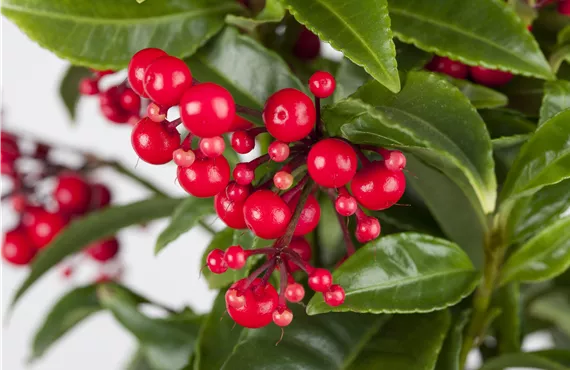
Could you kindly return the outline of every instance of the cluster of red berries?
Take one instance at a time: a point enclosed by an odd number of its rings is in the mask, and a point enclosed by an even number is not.
[[[424,67],[428,70],[445,74],[458,79],[465,79],[469,77],[475,82],[490,87],[496,87],[501,86],[509,82],[513,77],[512,73],[503,71],[490,69],[479,66],[471,67],[457,61],[455,61],[446,57],[434,56],[430,62]]]
[[[305,296],[301,285],[295,283],[291,273],[300,269],[308,274],[310,288],[324,294],[325,302],[333,306],[344,303],[344,292],[341,286],[334,285],[329,271],[309,265],[310,246],[303,237],[317,228],[322,211],[314,193],[324,191],[333,201],[347,242],[348,255],[355,251],[346,224],[353,214],[356,220],[355,238],[363,244],[379,237],[381,228],[378,219],[367,215],[362,207],[371,210],[384,210],[397,203],[404,193],[406,181],[403,172],[406,160],[402,152],[366,146],[356,146],[340,138],[325,137],[320,120],[320,99],[329,97],[335,90],[335,78],[327,72],[318,71],[309,79],[309,89],[315,97],[315,102],[303,92],[292,88],[281,89],[268,98],[262,112],[236,105],[232,96],[224,87],[214,83],[196,81],[185,63],[159,49],[149,48],[137,52],[131,59],[128,70],[128,81],[133,91],[151,100],[147,114],[133,128],[131,139],[134,150],[143,161],[152,164],[164,164],[173,160],[177,166],[177,179],[182,188],[194,197],[214,197],[215,212],[230,228],[247,229],[262,239],[277,239],[271,249],[245,250],[240,246],[232,246],[226,251],[216,250],[209,253],[207,266],[215,273],[243,268],[248,257],[260,253],[267,256],[267,262],[247,279],[236,282],[228,292],[226,299],[230,316],[239,324],[249,327],[266,326],[271,320],[284,327],[293,317],[284,300],[297,302]],[[254,151],[257,135],[269,134],[273,140],[264,154],[250,161],[239,163],[232,169],[223,154],[226,144],[222,136],[231,132],[231,148],[240,155]],[[280,294],[268,283],[269,275],[277,268],[283,273]],[[264,127],[255,127],[235,113],[262,118]],[[179,107],[180,119],[166,120],[167,111],[174,106]],[[370,151],[380,155],[382,160],[369,160],[362,151]],[[279,169],[271,173],[266,172],[269,162],[281,164]],[[180,124],[189,132],[183,141],[177,128]],[[258,278],[264,271],[266,276]]]
[[[1,132],[1,149],[2,175],[6,175],[11,180],[12,186],[11,192],[2,196],[2,200],[10,201],[13,208],[19,215],[19,221],[16,227],[6,232],[2,248],[2,256],[4,260],[15,265],[25,265],[30,263],[38,251],[47,246],[64,227],[75,218],[83,216],[92,211],[108,206],[111,201],[111,192],[105,184],[89,182],[82,173],[89,171],[91,166],[85,165],[81,172],[74,170],[53,162],[50,157],[51,148],[44,144],[35,144],[35,149],[29,154],[20,149],[20,138],[13,134]],[[97,262],[105,263],[113,259],[119,251],[119,243],[114,237],[96,242],[86,248],[85,253]],[[50,193],[42,195],[42,185],[51,180],[55,182]],[[63,275],[71,275],[71,270],[66,268]]]

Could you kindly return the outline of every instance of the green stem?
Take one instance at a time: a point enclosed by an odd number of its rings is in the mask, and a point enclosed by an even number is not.
[[[212,235],[214,235],[218,232],[203,220],[199,220],[198,222],[200,226],[210,233]]]
[[[130,170],[128,169],[120,163],[116,161],[110,161],[104,163],[109,166],[118,172],[133,180],[157,195],[161,196],[168,197],[168,194],[159,189],[152,183],[138,176]]]

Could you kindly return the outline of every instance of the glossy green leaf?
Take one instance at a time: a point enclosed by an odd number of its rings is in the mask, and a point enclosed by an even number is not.
[[[264,8],[252,18],[230,14],[226,16],[226,21],[227,23],[249,31],[254,31],[259,26],[263,24],[278,22],[282,20],[285,15],[285,9],[279,0],[266,0]]]
[[[561,66],[564,61],[569,62],[570,64],[570,45],[565,45],[556,49],[551,55],[550,53],[549,62],[553,71],[557,73]]]
[[[233,350],[240,337],[242,330],[242,326],[236,326],[235,322],[227,315],[225,301],[225,291],[221,291],[214,302],[212,310],[208,315],[200,331],[194,363],[193,370],[203,370],[220,369]]]
[[[198,332],[201,324],[202,318],[191,313],[185,312],[165,318],[150,318],[140,312],[137,306],[138,302],[125,289],[118,286],[105,284],[96,289],[102,306],[111,311],[119,323],[135,336],[139,342],[152,368],[158,370],[166,370],[179,369],[185,366],[193,352]]]
[[[554,349],[547,350],[543,350],[534,352],[534,354],[538,355],[544,358],[546,358],[559,363],[566,366],[570,366],[570,350]]]
[[[543,98],[545,81],[541,80],[519,76],[515,76],[509,83],[496,89],[507,96],[509,101],[508,107],[519,111],[531,117],[538,117]]]
[[[508,104],[508,100],[507,96],[493,89],[480,85],[471,82],[463,79],[456,79],[444,74],[440,74],[440,76],[444,77],[452,84],[458,88],[469,100],[474,107],[478,109],[491,108],[496,108],[505,106]]]
[[[413,0],[389,0],[389,7],[394,35],[405,42],[412,43],[421,49],[462,61],[467,64],[484,66],[488,68],[507,70],[520,74],[549,79],[553,79],[554,75],[533,37],[510,7],[503,2],[495,0],[473,0],[467,3],[461,0],[435,1]]]
[[[84,65],[100,69],[118,69],[126,67],[133,54],[146,47],[157,47],[176,57],[186,57],[193,53],[223,27],[225,14],[241,10],[239,4],[233,0],[155,1],[139,4],[131,0],[100,0],[94,3],[89,2],[46,0],[7,0],[2,2],[2,13],[41,46],[78,65]]]
[[[499,353],[505,353],[520,352],[521,348],[521,303],[520,288],[519,284],[511,283],[501,288],[495,296],[496,300],[494,307],[500,309],[500,314],[494,322],[495,327]]]
[[[488,360],[479,370],[504,370],[508,368],[533,368],[547,370],[566,370],[570,369],[556,362],[531,352],[526,353],[506,354]]]
[[[241,339],[223,365],[221,370],[243,370],[245,365],[250,370],[273,369],[298,369],[325,370],[346,369],[365,344],[390,317],[386,315],[330,314],[309,318],[298,304],[291,307],[294,315],[292,323],[286,328],[286,332],[281,340],[281,329],[273,324],[260,329],[244,329]]]
[[[252,108],[261,109],[268,97],[277,91],[287,87],[292,87],[306,92],[306,87],[294,76],[285,62],[274,52],[266,49],[251,38],[244,35],[240,35],[236,29],[227,27],[224,31],[193,56],[185,60],[198,80],[219,83],[230,91],[236,103]]]
[[[213,202],[211,198],[201,198],[189,197],[180,202],[172,214],[169,225],[164,229],[158,237],[155,247],[155,254],[157,254],[164,249],[167,245],[175,240],[183,234],[189,231],[204,217],[214,213]]]
[[[544,225],[542,231],[513,253],[508,259],[502,269],[500,284],[504,284],[510,281],[539,281],[548,279],[560,274],[566,270],[570,265],[570,217],[566,217],[555,222],[549,225]]]
[[[396,370],[433,370],[451,322],[451,316],[448,310],[442,310],[427,314],[397,315],[393,316],[365,346],[353,363],[347,368],[351,370],[376,370],[380,366],[385,369]]]
[[[318,254],[319,261],[325,266],[333,266],[346,255],[346,248],[343,239],[342,230],[340,226],[335,208],[329,197],[323,194],[319,201],[321,209],[321,216],[316,231],[315,236],[319,247]]]
[[[547,185],[555,184],[570,177],[570,109],[558,114],[540,126],[530,140],[523,146],[508,175],[500,195],[500,200],[504,202],[505,200],[532,194]]]
[[[68,256],[80,251],[90,243],[114,235],[123,228],[144,223],[170,215],[174,209],[179,204],[180,199],[156,197],[126,205],[109,207],[92,212],[88,215],[74,221],[67,227],[47,246],[38,254],[31,265],[31,270],[24,281],[20,286],[12,300],[11,308],[21,297],[41,276]]]
[[[396,49],[396,57],[399,71],[409,71],[422,69],[431,59],[433,55],[432,54],[422,50],[411,44],[404,43],[398,40],[394,40],[395,45]]]
[[[125,367],[125,370],[153,370],[148,361],[145,354],[143,349],[138,349],[132,356],[128,363]]]
[[[540,116],[539,125],[540,125],[547,121],[562,111],[570,108],[570,81],[558,80],[556,81],[552,81],[545,83],[545,92],[540,111]]]
[[[461,369],[462,364],[460,364],[460,354],[463,341],[463,331],[469,320],[470,314],[470,309],[462,311],[454,317],[440,352],[435,369],[436,370],[457,370]]]
[[[492,139],[508,138],[518,135],[527,135],[533,133],[537,126],[524,115],[516,111],[508,109],[483,109],[478,111],[484,121]]]
[[[436,221],[429,211],[416,202],[409,202],[412,200],[405,196],[399,200],[398,205],[382,211],[371,212],[371,215],[378,218],[384,228],[385,225],[390,225],[400,231],[414,231],[428,234],[434,236],[441,237],[443,234]]]
[[[534,317],[550,323],[564,334],[570,337],[570,300],[568,292],[559,292],[555,291],[540,298],[531,303],[527,311]]]
[[[395,47],[392,38],[392,32],[390,28],[390,19],[388,13],[387,0],[362,0],[358,2],[358,6],[348,6],[345,0],[316,0],[312,1],[300,0],[281,0],[297,20],[319,36],[321,40],[328,42],[356,64],[363,67],[373,77],[391,91],[396,92],[400,91],[400,82],[397,67]]]
[[[410,72],[403,88],[399,94],[393,94],[374,81],[366,84],[348,99],[339,102],[324,111],[324,120],[328,132],[333,135],[339,134],[355,144],[365,144],[394,147],[416,155],[425,162],[441,170],[460,186],[467,195],[475,207],[482,209],[485,214],[491,212],[495,208],[496,188],[491,143],[485,124],[467,99],[453,86],[437,75],[425,72]],[[467,137],[464,132],[471,132]]]
[[[357,91],[358,88],[371,79],[371,76],[361,67],[355,64],[345,57],[341,61],[335,75],[336,87],[333,96],[333,101],[338,101],[347,97]]]
[[[79,83],[84,78],[92,76],[92,72],[88,68],[76,66],[70,66],[66,71],[63,78],[60,83],[59,90],[59,94],[72,121],[75,120],[76,107],[80,97],[79,90]]]
[[[399,313],[428,312],[450,306],[458,302],[472,291],[478,282],[479,277],[468,257],[458,246],[448,241],[417,233],[403,233],[382,237],[364,246],[342,264],[333,274],[334,281],[343,287],[346,294],[345,303],[336,307],[330,307],[325,303],[321,294],[315,294],[307,307],[308,314],[313,315],[333,311],[344,312]]]

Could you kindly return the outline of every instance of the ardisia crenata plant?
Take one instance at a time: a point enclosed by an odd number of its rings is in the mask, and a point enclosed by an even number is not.
[[[170,216],[170,223],[156,240],[156,254],[195,226],[213,233],[203,253],[202,279],[219,292],[209,315],[197,315],[189,308],[168,311],[167,318],[150,318],[140,311],[141,304],[157,304],[121,285],[119,272],[69,292],[53,307],[34,338],[31,358],[38,358],[75,325],[97,311],[108,310],[141,344],[128,369],[322,369],[457,370],[475,366],[487,370],[521,367],[557,370],[570,368],[570,150],[570,1],[508,0],[162,0],[102,0],[96,1],[4,0],[1,11],[32,39],[72,63],[61,83],[61,94],[72,118],[80,96],[99,99],[101,114],[114,124],[132,125],[131,146],[141,160],[153,165],[172,165],[172,178],[190,195],[181,199],[168,196],[124,166],[86,154],[83,167],[68,169],[37,154],[20,152],[16,136],[2,134],[2,174],[8,176],[14,188],[5,197],[21,215],[21,225],[6,233],[2,251],[5,261],[18,265],[30,263],[29,274],[12,300],[12,306],[50,269],[85,250],[96,261],[111,263],[118,251],[118,243],[107,240],[122,229]],[[155,192],[154,197],[131,204],[111,206],[86,179],[91,169],[109,166]],[[522,340],[537,331],[551,337],[555,349],[523,353]],[[50,200],[36,194],[32,177],[58,176]],[[29,157],[41,161],[45,169],[34,175],[21,172],[19,162]],[[342,53],[326,59],[320,44],[326,42]],[[469,365],[466,358],[471,351],[480,353],[481,365]],[[38,235],[37,222],[51,222],[48,235]],[[106,81],[114,75],[127,77],[113,86]],[[216,218],[228,226],[220,231],[211,225]]]

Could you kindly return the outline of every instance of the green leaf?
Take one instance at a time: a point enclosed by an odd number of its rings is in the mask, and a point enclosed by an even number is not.
[[[534,39],[523,23],[508,5],[498,0],[473,0],[467,3],[461,0],[436,1],[414,0],[389,0],[389,7],[394,35],[405,42],[412,43],[421,49],[464,62],[471,65],[481,65],[488,68],[506,70],[520,74],[548,79],[554,79],[553,73]]]
[[[448,241],[417,233],[403,233],[382,237],[364,246],[342,264],[333,274],[334,281],[344,288],[346,295],[345,302],[336,308],[326,305],[321,294],[314,295],[307,308],[308,315],[313,315],[333,311],[343,312],[400,313],[427,312],[447,307],[458,302],[474,289],[479,279],[479,274],[474,269],[467,255],[456,245]]]
[[[105,284],[96,290],[103,307],[110,310],[118,321],[137,338],[152,368],[159,370],[165,370],[180,369],[186,365],[193,352],[198,332],[201,324],[202,317],[186,312],[164,318],[155,319],[147,317],[138,310],[137,302],[129,292],[119,286]]]
[[[395,147],[416,155],[425,162],[441,170],[458,184],[467,195],[475,207],[481,209],[487,214],[495,208],[496,188],[491,142],[483,121],[469,102],[458,90],[443,79],[434,74],[425,72],[410,72],[403,88],[399,94],[393,94],[374,81],[366,84],[348,99],[339,102],[323,111],[327,131],[332,135],[340,134],[353,143]],[[467,137],[464,132],[471,132]]]
[[[357,91],[358,88],[371,79],[371,76],[361,67],[355,64],[346,58],[343,58],[335,74],[336,86],[333,96],[333,101],[335,102],[345,98]]]
[[[538,117],[543,97],[545,81],[532,78],[528,78],[520,76],[515,76],[509,83],[496,89],[508,97],[509,103],[508,107],[519,111],[531,117]]]
[[[485,363],[479,370],[503,370],[509,368],[517,368],[521,367],[528,368],[534,368],[548,370],[568,370],[568,368],[558,363],[534,353],[530,352],[525,353],[507,354],[492,358]]]
[[[120,69],[127,66],[132,55],[143,48],[152,47],[161,48],[171,55],[182,58],[192,54],[223,27],[225,14],[242,10],[235,0],[154,1],[142,4],[138,4],[131,0],[98,0],[95,6],[92,2],[62,2],[55,0],[7,0],[2,2],[2,13],[16,24],[20,29],[41,46],[53,52],[60,57],[69,60],[74,64],[88,66],[99,69]]]
[[[519,284],[511,283],[501,288],[495,296],[496,300],[494,307],[500,309],[500,315],[494,322],[498,344],[498,349],[500,354],[515,352],[520,352],[521,348],[521,303],[520,288]]]
[[[92,212],[88,215],[73,222],[58,234],[56,238],[37,255],[31,266],[31,270],[16,292],[11,303],[12,308],[26,291],[46,272],[67,257],[82,250],[85,246],[95,241],[114,235],[121,229],[132,225],[144,223],[170,215],[181,200],[177,199],[161,197],[156,197],[126,205],[109,207]]]
[[[281,341],[281,329],[273,324],[260,329],[244,329],[241,339],[223,365],[221,370],[243,370],[245,365],[248,370],[275,369],[277,365],[280,369],[298,369],[325,370],[346,369],[365,344],[390,317],[386,315],[330,314],[314,317],[308,317],[299,305],[294,305],[291,309],[294,315],[293,321],[287,328]]]
[[[554,349],[544,350],[534,352],[535,354],[559,363],[566,366],[570,366],[570,350]]]
[[[526,135],[534,132],[536,128],[536,125],[519,112],[508,109],[483,109],[478,112],[485,122],[487,128],[492,139],[506,138],[518,135]]]
[[[540,126],[530,140],[523,146],[508,175],[499,198],[503,202],[508,199],[512,200],[518,197],[532,194],[547,185],[555,184],[570,177],[570,132],[570,109],[558,114]]]
[[[362,0],[358,2],[358,6],[348,6],[344,0],[316,0],[312,1],[300,0],[281,0],[287,7],[296,20],[318,35],[320,39],[329,43],[356,64],[363,67],[373,77],[391,91],[396,92],[400,91],[400,82],[397,67],[395,46],[392,40],[392,32],[390,28],[390,19],[388,13],[387,0]]]
[[[72,121],[75,120],[76,107],[80,97],[79,90],[79,83],[84,78],[92,76],[92,72],[88,68],[76,66],[69,66],[65,73],[63,78],[60,83],[59,92],[61,98]]]
[[[570,108],[570,81],[558,80],[556,81],[550,81],[545,84],[545,92],[540,111],[540,116],[539,125],[544,123],[562,111]]]
[[[567,292],[556,291],[546,295],[532,302],[528,310],[530,314],[534,317],[545,321],[551,323],[564,334],[570,337],[570,300]]]
[[[145,354],[143,349],[137,349],[137,351],[133,354],[126,367],[125,366],[125,370],[153,370],[148,361]]]
[[[562,273],[570,266],[570,216],[557,221],[552,224],[543,226],[543,230],[512,254],[508,259],[502,269],[500,284],[504,284],[510,281],[540,281],[549,279]]]
[[[396,57],[399,71],[409,71],[422,69],[428,63],[432,57],[432,54],[424,51],[411,44],[407,44],[402,42],[398,40],[394,40],[395,45],[396,49]]]
[[[470,310],[464,310],[455,316],[451,325],[440,352],[435,369],[438,370],[459,370],[463,364],[460,364],[460,354],[463,341],[463,332],[465,327],[469,320],[470,314]]]
[[[263,107],[268,97],[277,91],[287,87],[292,87],[306,92],[306,87],[294,76],[287,65],[277,53],[268,50],[252,39],[244,35],[240,35],[236,29],[228,27],[219,35],[193,56],[185,60],[198,80],[219,83],[229,90],[237,104],[258,109]]]
[[[367,344],[362,351],[348,369],[353,370],[378,370],[380,363],[382,368],[393,370],[433,370],[451,321],[451,316],[447,310],[443,310],[427,314],[397,315],[393,316]]]
[[[437,74],[446,79],[460,90],[470,101],[473,106],[478,109],[489,108],[496,108],[505,106],[508,104],[508,100],[507,96],[493,89],[467,81],[463,79],[456,79],[444,74]]]
[[[193,370],[203,370],[220,369],[228,357],[232,352],[239,339],[242,332],[242,326],[236,326],[234,321],[227,315],[225,301],[225,291],[221,291],[214,302],[212,310],[206,319],[202,327],[198,338],[196,354]]]
[[[558,72],[563,62],[565,61],[570,63],[570,45],[567,45],[560,47],[551,54],[549,58],[549,62],[553,71],[556,73]]]
[[[227,15],[225,20],[228,24],[236,26],[251,32],[255,30],[259,26],[263,24],[278,22],[282,20],[285,15],[285,9],[278,0],[266,0],[265,5],[261,12],[260,12],[252,18],[241,16],[236,16],[232,14]]]
[[[157,254],[165,248],[170,243],[174,241],[183,234],[190,230],[204,217],[214,213],[213,202],[211,198],[201,198],[189,197],[180,202],[172,214],[170,224],[161,233],[158,237],[155,247],[155,254]]]
[[[319,262],[321,262],[323,266],[333,266],[346,255],[346,247],[343,240],[342,230],[340,226],[335,208],[329,197],[323,194],[320,200],[321,216],[316,231],[315,236],[317,241]]]

